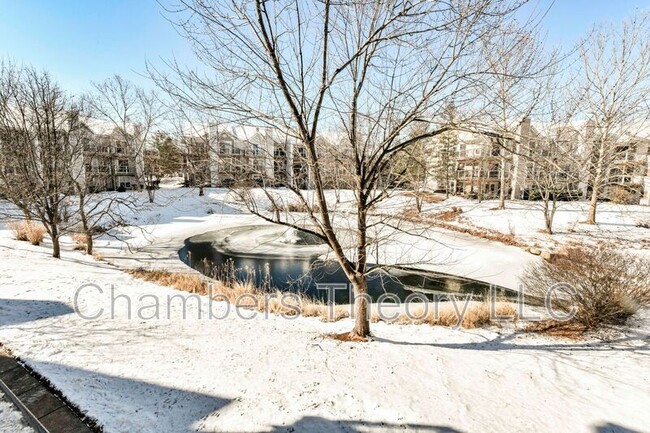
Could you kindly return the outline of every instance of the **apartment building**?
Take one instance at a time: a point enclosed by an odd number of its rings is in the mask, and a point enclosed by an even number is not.
[[[126,133],[111,123],[89,118],[85,123],[90,132],[83,146],[83,177],[87,185],[94,191],[124,191],[136,189],[143,187],[141,177],[144,170],[144,156],[143,149],[135,149],[136,138],[139,134],[139,129],[137,125],[129,125]]]
[[[504,158],[500,156],[504,146],[484,134],[462,132],[457,134],[455,162],[455,176],[450,183],[450,192],[470,197],[494,198],[499,195],[501,182],[501,164],[505,163],[507,194],[513,199],[533,197],[545,168],[536,160],[554,158],[549,152],[549,141],[562,148],[564,155],[575,155],[575,158],[558,158],[553,165],[558,172],[558,188],[572,196],[586,198],[591,190],[589,183],[589,164],[580,162],[593,144],[589,142],[589,134],[583,126],[568,126],[562,130],[545,131],[542,127],[535,127],[530,119],[523,119],[517,134],[505,142],[506,147],[516,151]],[[614,156],[605,176],[602,198],[611,200],[620,189],[626,190],[633,201],[650,206],[650,140],[646,138],[626,137],[620,139],[612,152]],[[434,175],[428,183],[429,188],[438,191],[444,191],[444,185],[438,185]]]
[[[309,183],[305,149],[294,139],[272,128],[244,125],[220,124],[212,124],[201,129],[201,133],[182,137],[180,145],[183,155],[183,171],[186,184],[191,185],[201,182],[205,185],[230,187],[235,184],[250,185],[280,186],[292,184],[305,189]]]
[[[452,189],[458,194],[470,197],[493,198],[499,195],[500,189],[500,170],[501,164],[500,151],[501,147],[490,138],[484,135],[464,133],[459,135],[457,155],[456,178]]]

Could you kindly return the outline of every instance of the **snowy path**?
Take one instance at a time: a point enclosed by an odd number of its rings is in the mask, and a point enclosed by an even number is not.
[[[386,432],[400,430],[431,432],[563,431],[580,432],[603,432],[616,426],[642,432],[650,426],[649,400],[650,392],[650,330],[646,324],[611,342],[590,344],[517,335],[499,330],[464,331],[424,326],[373,325],[376,342],[365,344],[347,344],[321,338],[322,333],[345,331],[351,327],[349,320],[326,325],[315,319],[286,319],[275,316],[243,320],[232,311],[224,320],[195,319],[198,308],[188,300],[187,319],[182,320],[180,300],[173,302],[170,319],[146,320],[134,316],[139,307],[152,304],[152,297],[137,299],[145,294],[163,297],[179,293],[137,280],[111,267],[68,251],[62,261],[52,260],[47,250],[10,240],[0,232],[0,341],[55,385],[74,403],[101,423],[107,432],[261,431],[266,432],[307,431]],[[81,311],[88,315],[106,309],[98,320],[84,320],[72,311],[75,288],[90,281],[103,290],[87,289],[80,298]],[[133,316],[129,319],[123,298],[114,319],[109,318],[110,284],[114,285],[116,294],[129,294]],[[225,312],[225,304],[213,305],[214,314]]]

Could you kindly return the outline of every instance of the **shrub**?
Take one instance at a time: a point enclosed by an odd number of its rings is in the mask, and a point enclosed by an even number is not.
[[[75,244],[74,246],[74,250],[86,251],[87,245],[87,239],[85,234],[81,233],[74,233],[70,236]]]
[[[640,305],[650,303],[650,262],[640,257],[620,252],[612,245],[600,245],[596,247],[570,246],[559,254],[553,255],[549,261],[541,261],[528,266],[523,273],[522,281],[531,296],[546,299],[555,310],[567,313],[573,312],[572,323],[580,324],[586,329],[594,329],[605,325],[622,324],[635,313]],[[562,290],[559,285],[569,285],[573,292]],[[551,291],[554,287],[559,288]]]
[[[42,224],[37,223],[30,221],[22,221],[18,222],[12,222],[7,225],[13,233],[16,240],[23,241],[29,241],[33,245],[40,245],[45,237],[46,231]]]
[[[620,204],[638,204],[638,195],[631,191],[621,186],[617,186],[610,189],[609,197],[613,203]]]
[[[650,229],[650,219],[646,220],[643,220],[637,221],[636,226],[640,228],[643,228]]]

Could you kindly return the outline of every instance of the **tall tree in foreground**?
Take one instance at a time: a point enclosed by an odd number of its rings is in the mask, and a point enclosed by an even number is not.
[[[348,338],[361,340],[370,334],[367,289],[369,245],[374,241],[371,230],[394,223],[395,216],[379,218],[372,210],[395,191],[396,185],[390,180],[396,157],[422,139],[434,137],[448,130],[450,126],[434,126],[418,137],[407,135],[411,124],[416,118],[437,117],[457,93],[482,81],[487,73],[479,59],[479,43],[501,29],[503,24],[525,1],[496,0],[408,1],[339,1],[305,2],[294,0],[262,1],[239,1],[181,0],[175,20],[204,66],[198,71],[189,70],[176,62],[167,62],[173,73],[150,70],[161,87],[198,109],[217,110],[239,123],[254,122],[273,127],[293,140],[296,149],[303,149],[313,193],[304,193],[294,185],[289,187],[305,210],[306,219],[296,220],[292,214],[258,206],[260,197],[251,190],[239,192],[251,211],[274,223],[308,231],[328,244],[354,289],[355,325]],[[325,192],[323,167],[317,141],[322,131],[343,132],[353,175],[354,211],[352,232],[339,230],[335,222],[349,217],[332,212],[332,204]],[[274,190],[263,188],[263,197],[274,201]]]
[[[584,94],[584,106],[583,111],[587,121],[586,143],[589,147],[587,164],[590,177],[589,184],[591,189],[590,206],[586,223],[596,224],[597,205],[603,189],[607,185],[609,169],[626,148],[619,146],[625,140],[637,135],[645,122],[650,119],[650,12],[640,13],[618,25],[602,25],[583,42],[581,51]]]

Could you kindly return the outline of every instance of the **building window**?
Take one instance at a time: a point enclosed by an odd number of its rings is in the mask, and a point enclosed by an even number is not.
[[[115,145],[115,149],[116,153],[125,153],[126,147],[126,142],[122,141],[116,141]]]
[[[129,173],[129,168],[128,161],[126,160],[121,160],[119,161],[118,172],[121,173]]]

